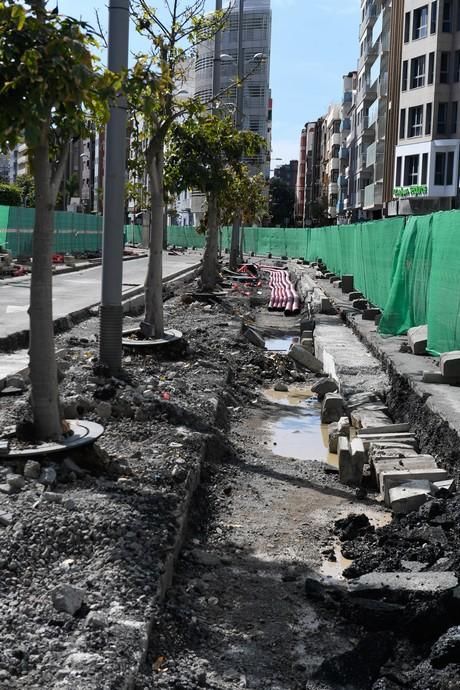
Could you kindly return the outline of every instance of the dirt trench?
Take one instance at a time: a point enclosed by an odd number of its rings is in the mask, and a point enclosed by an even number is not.
[[[360,646],[367,637],[360,626],[341,617],[337,606],[306,590],[305,583],[326,574],[340,579],[345,562],[330,535],[334,522],[352,512],[367,512],[375,528],[385,522],[385,512],[370,500],[356,500],[355,492],[340,485],[336,476],[325,473],[326,447],[322,442],[318,404],[310,426],[312,451],[308,460],[289,457],[289,449],[280,451],[273,430],[280,417],[301,414],[301,410],[288,408],[273,396],[254,390],[253,400],[230,407],[232,422],[226,447],[209,447],[203,481],[197,496],[188,539],[178,563],[175,580],[153,634],[148,658],[142,677],[138,678],[137,690],[156,688],[183,690],[202,687],[215,689],[254,688],[261,690],[321,690],[327,688],[371,688],[380,668],[390,654],[391,644],[379,641],[379,649],[370,656]],[[296,385],[297,397],[312,401],[310,387],[315,379],[300,375],[304,380]],[[243,387],[237,376],[234,387],[235,399],[242,400]],[[345,655],[346,672],[330,660]],[[291,428],[286,434],[297,434]]]

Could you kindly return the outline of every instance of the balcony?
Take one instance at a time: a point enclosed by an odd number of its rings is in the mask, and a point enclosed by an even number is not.
[[[340,129],[341,133],[348,132],[351,130],[351,122],[350,118],[346,117],[341,120]]]
[[[366,156],[366,167],[370,167],[375,165],[376,161],[377,151],[377,142],[374,142],[367,147]]]
[[[345,161],[349,159],[349,151],[347,147],[345,146],[341,146],[339,150],[339,160]]]
[[[340,188],[344,188],[347,184],[347,180],[344,174],[340,174],[338,178],[338,185]]]
[[[383,197],[383,184],[380,182],[367,185],[364,190],[364,202],[363,209],[372,209],[376,207],[380,207],[382,205]]]
[[[360,155],[357,154],[356,159],[356,170],[357,172],[362,171],[367,167],[366,154],[367,153],[363,153]]]
[[[353,95],[352,91],[345,91],[342,98],[342,103],[343,105],[347,104],[351,104],[353,99]]]
[[[340,166],[339,158],[335,157],[329,160],[329,170],[331,171],[335,170],[339,170]]]
[[[369,24],[374,25],[378,17],[377,8],[374,2],[367,7],[367,8],[360,26],[360,38],[363,36],[369,25]]]
[[[333,133],[331,136],[329,144],[331,146],[340,146],[342,143],[343,136],[339,133]]]
[[[344,175],[345,173],[345,177],[347,180],[350,176],[350,166],[347,166],[345,169]]]
[[[330,182],[328,186],[328,191],[329,195],[333,195],[338,194],[339,188],[338,183],[336,182]]]

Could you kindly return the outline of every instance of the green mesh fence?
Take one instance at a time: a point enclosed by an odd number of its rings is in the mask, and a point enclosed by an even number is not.
[[[142,243],[143,237],[143,225],[135,225],[131,224],[125,226],[125,242],[130,245],[137,245]]]
[[[320,228],[243,228],[242,233],[242,248],[245,253],[302,258],[310,261],[322,258],[329,268],[339,275],[352,274],[356,288],[383,311],[380,327],[381,333],[391,335],[404,334],[410,327],[427,323],[429,331],[429,350],[437,353],[460,348],[460,290],[457,283],[460,264],[460,212],[452,211],[406,219],[396,218],[351,225]],[[102,218],[90,215],[55,212],[55,252],[75,252],[100,251],[102,243]],[[16,255],[31,255],[34,209],[0,207],[0,244]],[[188,226],[173,226],[168,228],[168,242],[177,246],[203,248],[207,237]],[[142,241],[142,226],[125,226],[125,242],[139,245]],[[220,233],[220,245],[223,250],[231,248],[231,228],[223,228]]]
[[[428,339],[428,347],[430,351],[436,354],[447,351],[460,349],[460,291],[459,282],[460,260],[460,213],[456,211],[451,211],[432,215],[432,245],[431,276],[428,293],[427,307]]]

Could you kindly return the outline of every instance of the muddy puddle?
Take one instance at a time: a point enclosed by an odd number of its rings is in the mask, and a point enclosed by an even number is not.
[[[297,336],[283,336],[281,337],[273,338],[269,338],[265,339],[265,349],[270,352],[274,352],[283,354],[287,354],[291,346],[300,342],[300,338]]]
[[[278,392],[271,390],[263,390],[263,397],[274,405],[270,408],[261,411],[258,421],[266,435],[268,443],[271,447],[273,454],[299,460],[315,460],[325,462],[338,468],[338,460],[337,455],[329,453],[328,446],[328,431],[327,426],[321,425],[321,406],[317,398],[308,388],[302,389],[293,388],[286,392]]]

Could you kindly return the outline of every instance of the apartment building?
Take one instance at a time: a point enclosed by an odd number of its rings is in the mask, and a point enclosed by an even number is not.
[[[332,104],[329,108],[322,125],[321,154],[321,198],[325,200],[328,219],[335,219],[337,216],[337,208],[339,197],[339,183],[340,163],[339,156],[343,138],[341,131],[341,110],[339,104]]]
[[[298,164],[298,160],[292,160],[287,164],[281,165],[276,167],[274,171],[274,176],[282,181],[286,184],[295,192],[297,182]]]
[[[354,161],[351,152],[355,148],[354,144],[355,140],[355,131],[352,132],[352,118],[354,110],[354,96],[356,95],[357,81],[357,72],[353,71],[343,77],[343,93],[340,114],[340,118],[341,122],[340,126],[341,140],[339,152],[338,202],[337,203],[337,223],[341,224],[347,222],[350,218],[349,208],[352,203],[350,197],[351,193],[350,186],[350,179],[354,180]]]
[[[296,224],[303,227],[311,226],[317,220],[321,195],[321,147],[323,123],[323,119],[319,118],[316,122],[307,122],[301,133],[300,150],[296,188],[296,197],[295,216]]]
[[[424,212],[453,208],[457,203],[459,192],[459,160],[460,138],[459,110],[460,92],[460,2],[451,0],[437,0],[430,2],[419,0],[407,0],[404,4],[404,23],[402,47],[402,68],[400,92],[399,125],[393,195],[395,199],[392,212],[403,213]]]

